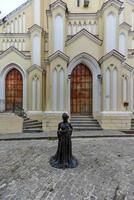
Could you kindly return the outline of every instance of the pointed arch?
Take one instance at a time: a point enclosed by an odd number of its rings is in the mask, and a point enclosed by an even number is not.
[[[0,90],[0,99],[2,99],[5,103],[5,80],[7,75],[9,71],[13,69],[17,69],[22,75],[23,79],[23,107],[26,111],[27,109],[27,84],[26,73],[20,66],[15,63],[10,63],[1,70],[0,71],[0,85],[2,86]],[[1,109],[4,111],[5,109],[5,105],[4,103]]]
[[[67,75],[70,77],[74,68],[81,63],[87,66],[91,72],[92,73],[93,81],[92,96],[93,94],[93,114],[100,112],[100,80],[98,78],[99,75],[101,75],[101,71],[98,63],[95,58],[91,56],[91,55],[84,52],[83,52],[72,59],[69,64],[68,67]],[[68,103],[69,103],[68,107],[70,108],[71,103],[70,102],[70,93],[71,95],[70,86],[71,82],[69,78],[68,87]],[[69,111],[70,112],[71,108]]]

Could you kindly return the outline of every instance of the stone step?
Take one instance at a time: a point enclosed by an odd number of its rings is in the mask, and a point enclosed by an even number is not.
[[[72,117],[71,115],[70,119],[95,119],[91,116],[92,117],[88,116],[82,116],[84,117],[79,116],[73,117],[75,116]]]
[[[26,123],[24,121],[24,126],[39,125],[42,125],[42,122],[36,121],[38,122],[34,122]]]
[[[81,119],[79,118],[75,119],[70,119],[71,122],[78,121],[96,121],[96,120],[88,118],[84,118],[86,119],[82,118]]]
[[[26,133],[30,133],[43,132],[42,129],[36,128],[32,129],[23,129],[23,132]]]
[[[98,124],[90,124],[92,125],[87,124],[81,125],[82,124],[77,124],[74,126],[73,124],[73,128],[78,127],[90,127],[88,128],[93,127],[100,127],[100,125]]]
[[[28,120],[23,122],[25,123],[23,124],[35,123],[40,121],[37,120]]]
[[[91,131],[95,130],[93,131],[98,130],[102,130],[102,128],[100,127],[93,127],[89,128],[85,127],[76,127],[72,130],[77,131]]]
[[[42,128],[42,124],[38,125],[32,125],[28,126],[24,125],[23,128],[26,129],[41,128]]]
[[[98,121],[94,121],[96,120],[92,121],[89,121],[85,120],[87,121],[84,120],[82,121],[71,121],[71,124],[99,124]]]

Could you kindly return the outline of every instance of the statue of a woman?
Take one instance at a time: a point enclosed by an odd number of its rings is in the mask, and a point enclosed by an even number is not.
[[[78,163],[77,159],[72,155],[72,146],[71,137],[73,128],[71,124],[71,123],[68,122],[69,117],[68,114],[64,113],[63,112],[62,119],[63,117],[63,122],[60,122],[58,126],[57,137],[58,135],[58,148],[56,154],[50,158],[50,163],[52,167],[59,168],[64,168],[62,169],[69,168],[73,168],[77,167]]]

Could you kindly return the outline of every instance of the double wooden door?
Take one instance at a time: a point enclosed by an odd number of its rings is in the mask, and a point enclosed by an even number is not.
[[[14,109],[18,110],[22,109],[23,101],[23,79],[21,73],[15,68],[10,71],[9,72],[6,77],[5,84],[5,96],[6,100],[5,105],[6,111],[13,111]]]
[[[79,64],[79,65],[75,67],[71,75],[71,112],[72,114],[81,115],[85,115],[92,114],[92,76],[91,72],[88,68],[88,67],[82,64]]]

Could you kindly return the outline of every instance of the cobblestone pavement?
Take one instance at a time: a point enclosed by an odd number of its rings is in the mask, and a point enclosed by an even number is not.
[[[57,141],[48,140],[36,141],[29,140],[27,141],[0,141],[0,200],[134,200],[134,138],[100,138],[98,139],[73,139],[73,153],[79,161],[79,165],[76,169],[62,170],[52,168],[49,164],[49,157],[55,153],[57,146]]]

